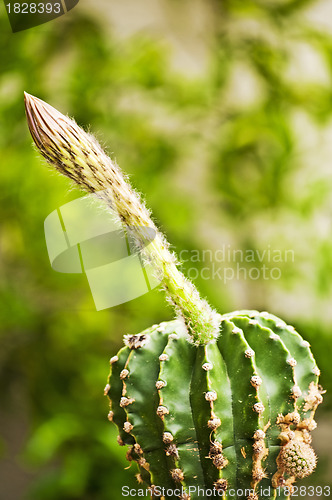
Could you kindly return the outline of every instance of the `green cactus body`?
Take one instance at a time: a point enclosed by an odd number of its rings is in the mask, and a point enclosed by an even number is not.
[[[95,139],[84,131],[73,121],[39,99],[26,94],[25,101],[29,129],[37,147],[49,163],[84,189],[106,203],[118,222],[130,228],[143,263],[152,267],[179,319],[155,326],[137,335],[125,336],[125,347],[111,359],[111,374],[105,390],[111,401],[109,417],[119,428],[119,445],[129,445],[127,459],[138,464],[138,480],[150,487],[151,497],[194,499],[218,496],[231,500],[286,499],[291,495],[294,481],[307,476],[316,468],[316,457],[311,445],[311,432],[315,427],[314,414],[322,399],[322,391],[318,385],[319,372],[307,342],[291,327],[275,316],[255,311],[239,311],[221,316],[202,299],[195,287],[179,270],[175,255],[171,253],[166,239],[156,228],[138,194],[133,191],[117,165],[103,151]],[[152,227],[156,232],[156,238],[146,247],[143,228]]]
[[[129,459],[138,462],[141,479],[156,493],[170,492],[165,498],[174,498],[173,492],[180,488],[181,494],[174,497],[197,499],[207,496],[214,487],[224,498],[249,499],[261,498],[288,499],[293,481],[311,473],[315,465],[315,457],[310,444],[310,432],[315,426],[314,413],[322,398],[318,386],[319,372],[308,345],[294,329],[275,316],[254,311],[240,311],[222,316],[218,341],[202,346],[193,346],[181,321],[177,320],[155,326],[137,335],[125,337],[125,346],[112,361],[111,373],[106,391],[111,401],[113,420],[118,427],[122,443],[130,445]],[[135,456],[135,449],[139,449],[141,454]],[[291,469],[291,458],[296,465]]]

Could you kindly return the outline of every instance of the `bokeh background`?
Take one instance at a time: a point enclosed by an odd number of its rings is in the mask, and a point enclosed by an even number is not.
[[[331,443],[332,389],[332,61],[332,3],[326,0],[87,0],[60,19],[12,35],[4,6],[0,4],[0,339],[0,500],[103,500],[121,497],[122,484],[136,486],[133,470],[126,470],[125,451],[116,444],[116,429],[107,419],[108,401],[102,396],[109,369],[108,360],[122,344],[122,334],[136,333],[153,324],[174,317],[159,289],[120,306],[97,312],[85,276],[55,273],[49,265],[42,224],[49,213],[82,194],[65,179],[49,170],[33,148],[24,117],[23,90],[38,96],[92,130],[130,177],[133,184],[144,196],[156,220],[178,253],[187,249],[196,258],[183,263],[183,270],[193,276],[197,287],[220,312],[243,308],[268,310],[294,325],[310,343],[322,372],[321,383],[329,391],[317,415],[319,426],[314,433],[314,444],[320,458],[317,472],[305,484],[332,485]],[[279,279],[245,278],[244,272],[225,283],[212,268],[263,267],[278,267]],[[254,251],[254,263],[235,258],[212,262],[207,256],[223,248]],[[294,258],[271,264],[268,253],[260,260],[266,250],[277,251],[293,250]]]

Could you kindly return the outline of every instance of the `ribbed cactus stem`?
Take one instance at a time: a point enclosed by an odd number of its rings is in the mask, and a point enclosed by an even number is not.
[[[187,343],[183,326],[179,321],[162,323],[136,335],[125,335],[124,340],[125,345],[111,361],[111,372],[105,391],[111,401],[109,417],[119,428],[119,443],[131,446],[127,459],[136,461],[143,481],[151,488],[163,486],[171,491],[181,485],[190,496],[183,495],[177,498],[195,500],[212,496],[199,494],[198,486],[227,500],[289,500],[291,491],[295,494],[294,481],[308,476],[315,470],[317,459],[311,444],[311,432],[316,428],[315,411],[323,399],[323,390],[318,384],[319,371],[308,344],[291,326],[267,312],[247,311],[236,311],[222,316],[218,342],[195,348]],[[173,500],[171,493],[166,500]],[[137,449],[141,450],[141,455],[137,456]]]
[[[168,299],[173,305],[178,316],[183,319],[193,344],[205,344],[218,336],[220,321],[220,317],[199,294],[194,285],[179,271],[176,257],[169,249],[169,245],[164,236],[160,233],[151,219],[149,212],[140,198],[139,194],[134,191],[116,163],[108,157],[94,137],[87,133],[73,121],[40,99],[25,93],[25,104],[29,128],[35,144],[46,160],[60,172],[70,178],[83,189],[104,200],[117,218],[119,222],[128,227],[143,260],[151,265],[157,278],[161,281]],[[152,228],[156,235],[152,242],[147,246],[144,228]]]

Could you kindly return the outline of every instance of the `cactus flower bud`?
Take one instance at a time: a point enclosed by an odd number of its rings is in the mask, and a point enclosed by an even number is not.
[[[33,139],[39,151],[53,167],[68,177],[86,191],[94,194],[106,203],[120,223],[125,224],[130,230],[131,235],[145,262],[151,266],[156,276],[162,283],[169,300],[173,305],[177,314],[184,322],[194,344],[205,344],[217,337],[220,321],[220,317],[199,294],[195,287],[177,268],[178,263],[174,254],[170,252],[168,243],[152,221],[149,212],[116,163],[108,157],[94,137],[87,133],[72,120],[38,98],[25,93],[25,103],[28,125]],[[156,236],[150,244],[146,246],[146,233],[143,228],[151,228]]]

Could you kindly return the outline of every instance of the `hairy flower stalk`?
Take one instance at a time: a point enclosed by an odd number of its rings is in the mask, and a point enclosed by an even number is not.
[[[177,269],[178,263],[174,254],[170,252],[168,243],[163,235],[158,231],[140,197],[132,188],[117,164],[108,157],[94,137],[87,133],[73,121],[40,99],[25,93],[25,104],[28,123],[32,137],[37,147],[46,160],[60,172],[71,179],[87,192],[94,193],[105,201],[121,223],[128,227],[138,249],[144,260],[152,266],[158,278],[162,283],[168,299],[173,305],[178,316],[183,319],[193,343],[198,344],[205,344],[217,337],[219,329],[220,317],[199,294],[195,286]],[[148,246],[142,228],[152,228],[157,235]]]

